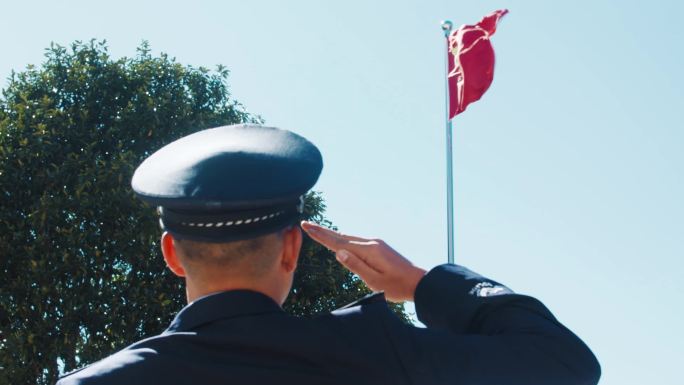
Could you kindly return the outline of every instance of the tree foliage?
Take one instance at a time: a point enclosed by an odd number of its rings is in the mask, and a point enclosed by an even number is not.
[[[135,167],[156,149],[176,139],[203,128],[243,122],[260,122],[260,118],[246,113],[230,95],[227,83],[229,72],[220,65],[215,71],[182,65],[166,55],[153,56],[144,42],[132,58],[111,59],[105,42],[74,43],[69,49],[53,44],[46,52],[44,64],[12,74],[0,100],[0,339],[0,384],[53,384],[59,373],[93,362],[137,340],[161,332],[185,303],[183,283],[166,270],[157,244],[160,234],[154,210],[134,197],[129,182]],[[289,312],[304,316],[331,310],[368,292],[367,288],[354,276],[335,263],[330,252],[306,238],[292,294],[285,307]],[[307,196],[305,214],[316,222],[332,225],[324,216],[325,205],[320,195],[314,193]]]

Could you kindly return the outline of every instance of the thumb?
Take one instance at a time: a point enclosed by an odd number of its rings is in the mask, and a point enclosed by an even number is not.
[[[359,276],[369,287],[373,287],[379,281],[380,273],[367,264],[364,260],[348,250],[341,249],[337,251],[336,256],[337,260],[349,270]]]

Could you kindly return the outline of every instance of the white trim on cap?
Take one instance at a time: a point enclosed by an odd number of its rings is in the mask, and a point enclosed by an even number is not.
[[[259,216],[252,218],[242,219],[233,221],[211,222],[181,222],[181,226],[198,227],[204,227],[208,228],[215,227],[221,227],[226,226],[226,227],[234,225],[236,226],[246,224],[254,223],[268,219],[274,218],[284,214],[284,210],[279,211],[279,212],[266,215],[259,217]]]

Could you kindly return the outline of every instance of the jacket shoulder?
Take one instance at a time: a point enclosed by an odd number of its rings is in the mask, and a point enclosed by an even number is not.
[[[121,384],[124,380],[128,385],[132,385],[138,382],[143,383],[148,383],[152,380],[147,373],[151,373],[150,368],[156,364],[157,350],[147,347],[140,347],[138,348],[127,348],[101,360],[82,368],[69,373],[62,377],[57,383],[57,385],[98,385]]]
[[[377,333],[379,329],[392,329],[397,326],[407,326],[404,322],[400,320],[390,308],[382,292],[370,294],[360,299],[333,311],[320,319],[324,322],[330,322],[335,323],[341,333],[345,331],[353,333],[358,333],[362,330],[366,333]],[[378,335],[387,336],[384,332],[375,336],[376,341]]]

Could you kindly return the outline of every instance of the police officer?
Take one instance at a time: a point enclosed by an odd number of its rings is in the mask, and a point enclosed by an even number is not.
[[[146,159],[135,172],[131,187],[144,200],[159,207],[164,260],[172,272],[185,279],[188,305],[180,311],[165,332],[138,342],[113,355],[61,378],[59,385],[92,384],[460,384],[597,384],[601,368],[589,348],[535,299],[514,293],[504,286],[458,265],[441,265],[428,272],[416,266],[381,241],[343,235],[309,222],[298,223],[302,209],[302,197],[315,183],[323,166],[319,150],[304,138],[284,130],[253,125],[234,125],[200,131],[167,145]],[[395,317],[379,294],[314,320],[289,316],[280,309],[290,290],[302,240],[302,229],[317,241],[335,252],[338,261],[391,301],[414,301],[418,317],[428,328],[410,327]]]

